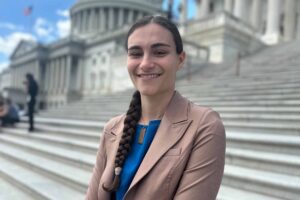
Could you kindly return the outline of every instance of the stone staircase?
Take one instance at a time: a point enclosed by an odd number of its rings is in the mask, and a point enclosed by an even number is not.
[[[225,171],[221,188],[218,196],[218,200],[295,200],[300,199],[300,56],[300,41],[281,45],[266,49],[256,54],[244,58],[241,62],[241,74],[238,78],[234,76],[235,68],[229,64],[217,65],[209,65],[193,75],[190,80],[180,80],[176,88],[184,95],[199,105],[212,107],[221,114],[226,130],[227,138],[226,161]],[[87,188],[100,138],[102,129],[106,121],[113,116],[125,112],[133,90],[129,90],[121,93],[104,96],[95,96],[87,97],[78,102],[39,114],[36,132],[28,134],[26,124],[21,123],[15,128],[2,128],[0,135],[0,199],[84,199],[84,194]]]

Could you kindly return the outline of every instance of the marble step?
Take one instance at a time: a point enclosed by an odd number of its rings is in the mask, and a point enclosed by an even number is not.
[[[228,186],[222,184],[219,191],[217,198],[217,200],[285,200],[281,198],[277,198],[270,196],[265,195],[258,193],[249,191],[236,188]]]
[[[0,144],[0,155],[6,159],[11,161],[18,165],[19,165],[36,172],[44,176],[54,180],[83,193],[86,191],[90,177],[90,172],[73,166],[66,165],[60,162],[54,161],[41,156],[30,154],[32,153],[15,148],[12,146],[4,144]]]
[[[264,133],[268,133],[288,135],[300,135],[300,124],[296,122],[292,123],[275,123],[271,121],[269,122],[260,122],[259,120],[250,122],[238,120],[231,120],[223,119],[223,125],[224,123],[226,129],[229,130],[233,130],[243,132],[251,132],[251,131]]]
[[[226,130],[226,142],[228,147],[240,149],[261,151],[265,152],[276,153],[291,155],[300,156],[300,135],[292,135],[276,134],[257,132],[250,132],[240,131]]]
[[[95,162],[96,150],[95,151],[93,155],[92,155],[75,150],[72,150],[61,147],[54,146],[50,144],[43,144],[37,141],[26,140],[22,140],[19,138],[11,136],[13,134],[1,134],[0,137],[0,144],[4,144],[12,146],[16,148],[21,149],[25,151],[30,152],[35,155],[42,156],[46,158],[66,164],[70,166],[75,166],[79,168],[87,170],[91,170],[93,167]]]
[[[0,173],[2,177],[10,182],[15,186],[23,190],[25,190],[32,195],[34,199],[45,200],[54,200],[58,199],[71,200],[84,199],[84,193],[75,190],[63,184],[48,178],[33,171],[16,164],[13,162],[5,159],[0,156]]]
[[[226,151],[226,164],[251,168],[256,169],[284,174],[298,176],[300,177],[300,155],[293,155],[278,153],[259,151],[250,149],[246,149],[234,148],[227,146]]]
[[[52,145],[56,147],[62,147],[66,149],[79,151],[82,152],[93,155],[95,154],[95,150],[97,150],[99,141],[89,142],[91,141],[84,141],[72,138],[67,138],[63,136],[58,136],[48,135],[48,133],[42,132],[38,130],[35,131],[34,134],[30,133],[28,133],[26,129],[16,128],[7,128],[2,130],[11,135],[8,135],[11,137],[18,138],[23,141],[34,141],[38,142],[42,144],[48,144]]]
[[[50,136],[55,136],[72,139],[72,140],[76,139],[81,141],[96,142],[98,143],[100,139],[101,133],[102,135],[102,129],[96,130],[95,131],[89,130],[81,130],[75,127],[76,128],[68,127],[56,126],[44,124],[36,124],[35,127],[36,129],[44,134],[45,133]],[[28,127],[27,123],[17,123],[17,128],[25,129]]]
[[[226,165],[225,168],[224,175],[222,183],[229,186],[264,194],[267,195],[285,199],[290,200],[294,200],[299,198],[300,194],[300,177],[298,176],[285,175],[271,172],[254,169],[249,168],[230,165]]]
[[[19,199],[26,200],[34,200],[34,197],[30,196],[30,194],[28,194],[24,191],[23,191],[15,186],[12,181],[12,183],[11,183],[3,178],[1,176],[1,171],[0,173],[0,199],[3,200],[15,200]]]

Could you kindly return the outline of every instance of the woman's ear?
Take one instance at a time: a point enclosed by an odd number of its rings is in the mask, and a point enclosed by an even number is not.
[[[185,51],[182,51],[179,55],[179,64],[177,68],[177,70],[179,70],[183,67],[186,56],[186,55]]]

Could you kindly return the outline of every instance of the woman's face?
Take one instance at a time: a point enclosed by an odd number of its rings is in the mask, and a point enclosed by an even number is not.
[[[134,85],[141,95],[151,96],[158,95],[168,92],[173,92],[175,86],[176,72],[182,67],[185,56],[184,52],[178,55],[176,52],[176,46],[172,35],[168,29],[154,23],[152,23],[136,29],[128,38],[128,45],[127,65],[129,74]]]

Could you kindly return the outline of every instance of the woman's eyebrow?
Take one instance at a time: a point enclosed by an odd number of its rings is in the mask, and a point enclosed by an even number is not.
[[[151,47],[151,48],[164,47],[172,47],[168,44],[162,43],[154,43],[156,44],[152,44]]]
[[[141,49],[141,47],[137,45],[135,45],[130,47],[129,46],[128,50],[134,50]]]

